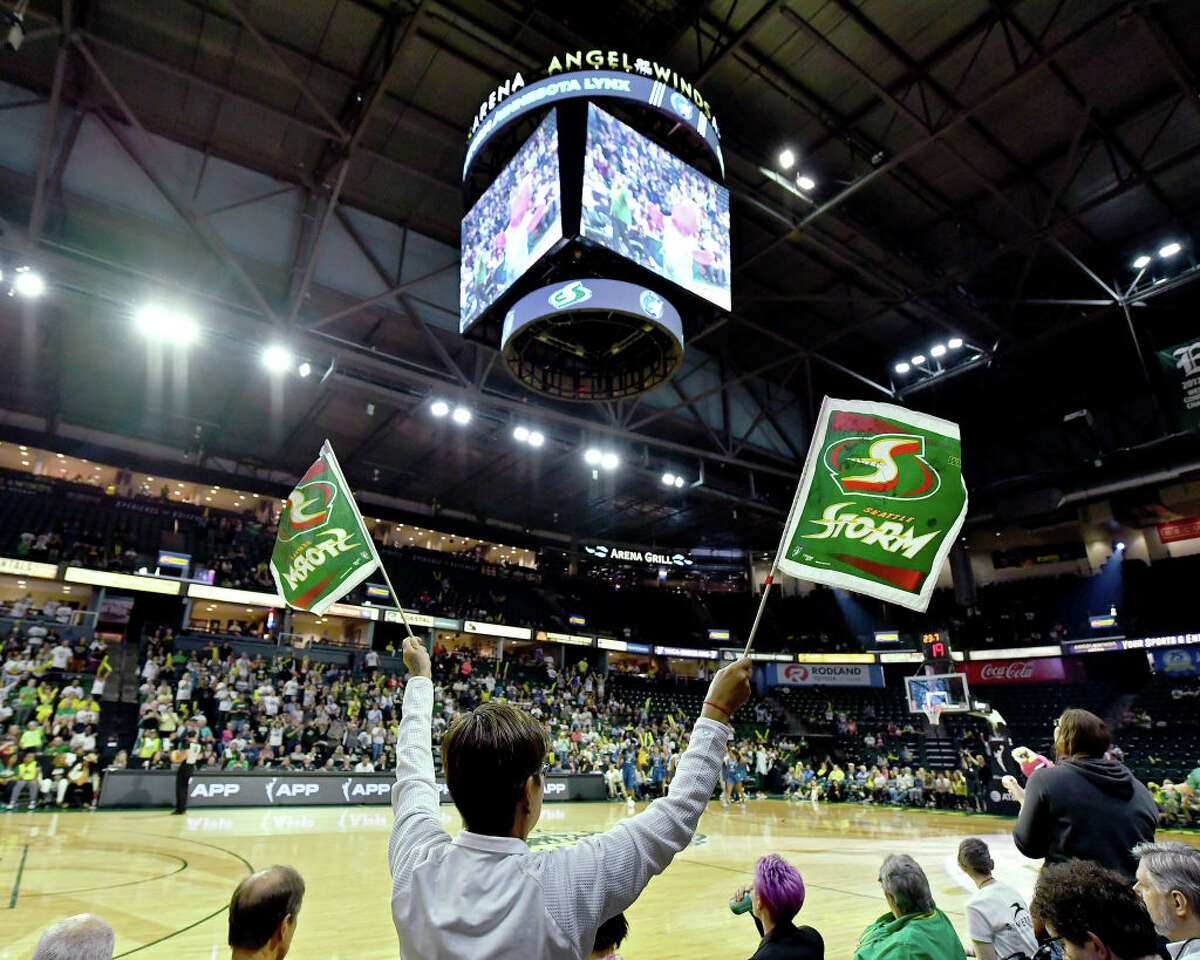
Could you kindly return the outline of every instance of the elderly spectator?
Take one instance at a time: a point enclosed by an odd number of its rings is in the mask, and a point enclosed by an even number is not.
[[[950,921],[934,902],[926,875],[915,859],[906,855],[891,855],[884,860],[879,873],[879,879],[889,910],[866,929],[860,938],[853,960],[965,960],[965,951]]]
[[[112,927],[98,916],[87,914],[79,914],[57,922],[50,926],[39,940],[33,953],[32,960],[112,960],[115,941],[115,935]]]
[[[759,946],[751,960],[824,960],[824,943],[820,934],[810,926],[795,926],[794,919],[804,903],[805,888],[799,871],[777,854],[770,854],[759,859],[756,865],[754,883],[741,886],[735,894],[735,900],[740,900],[749,893],[751,912],[761,939]]]
[[[1157,933],[1168,941],[1167,948],[1173,960],[1195,960],[1200,957],[1200,850],[1181,842],[1141,843],[1132,851],[1139,861],[1134,889],[1142,897]]]
[[[1043,858],[1050,864],[1076,859],[1089,860],[1132,877],[1138,864],[1130,850],[1139,843],[1153,841],[1158,818],[1157,806],[1149,791],[1120,762],[1104,757],[1112,743],[1105,721],[1086,710],[1074,709],[1064,711],[1055,728],[1054,743],[1058,764],[1033,771],[1023,789],[1011,775],[1004,778],[1004,784],[1022,805],[1012,836],[1017,847],[1027,858]]]
[[[1158,953],[1155,929],[1146,907],[1123,874],[1082,860],[1046,864],[1039,874],[1031,906],[1032,917],[1061,948],[1064,960],[1158,960]]]

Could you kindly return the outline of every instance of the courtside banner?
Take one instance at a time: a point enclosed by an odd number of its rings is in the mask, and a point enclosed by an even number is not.
[[[368,531],[338,464],[331,446],[326,440],[318,458],[289,495],[280,515],[277,539],[270,561],[270,569],[278,590],[289,606],[321,616],[332,605],[369,577],[381,564]]]
[[[861,686],[884,687],[884,675],[881,667],[867,664],[844,664],[834,663],[812,664],[794,664],[771,663],[765,666],[769,686]]]
[[[924,612],[942,568],[966,515],[968,497],[961,471],[961,442],[957,424],[893,405],[871,402],[824,398],[795,499],[790,512],[777,566],[785,574],[870,596]]]

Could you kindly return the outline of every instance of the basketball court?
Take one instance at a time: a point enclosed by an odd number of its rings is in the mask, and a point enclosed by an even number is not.
[[[390,884],[385,858],[391,811],[386,807],[206,811],[178,817],[158,811],[8,815],[0,850],[0,960],[29,957],[40,933],[53,921],[80,912],[96,912],[114,925],[117,934],[116,957],[135,956],[141,960],[226,957],[226,905],[235,884],[250,871],[275,863],[293,864],[305,878],[308,892],[290,957],[300,960],[383,960],[399,953],[389,911]],[[885,910],[876,879],[879,864],[889,852],[914,854],[927,872],[938,904],[959,927],[970,887],[953,862],[961,838],[980,835],[992,846],[1000,878],[1029,894],[1037,866],[1019,855],[1010,840],[1011,821],[996,817],[758,799],[745,812],[711,803],[692,846],[650,885],[628,914],[632,936],[621,951],[628,960],[707,957],[749,958],[758,944],[752,920],[730,914],[727,903],[738,884],[750,877],[757,856],[777,851],[801,868],[808,896],[800,918],[822,932],[830,958],[849,957],[863,928]],[[600,803],[547,805],[530,843],[534,848],[571,843],[584,835],[605,829],[626,816],[625,805]],[[443,824],[452,834],[460,828],[458,814],[444,809]]]

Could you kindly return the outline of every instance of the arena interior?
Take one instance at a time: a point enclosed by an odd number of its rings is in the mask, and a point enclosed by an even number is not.
[[[35,957],[68,917],[91,913],[113,929],[111,947],[36,957],[383,959],[405,957],[874,958],[870,928],[894,906],[884,857],[911,855],[954,934],[938,960],[978,944],[960,842],[977,836],[990,848],[995,878],[1028,902],[1061,855],[1013,834],[1023,802],[1085,754],[1141,782],[1156,839],[1200,846],[1200,288],[1200,6],[1188,0],[617,0],[604,4],[493,0],[0,0],[0,722],[0,960]],[[464,827],[439,749],[449,729],[482,705],[516,704],[547,732],[536,818],[511,834],[553,865],[668,808],[677,776],[712,790],[668,867],[625,898],[628,935],[613,951],[539,942],[476,951],[406,927],[389,845],[402,718],[428,695],[396,604],[430,657],[435,814],[452,837]],[[958,423],[969,509],[924,612],[784,575],[768,580],[825,397],[890,404]],[[384,568],[320,614],[286,605],[270,565],[282,507],[328,439]],[[305,891],[265,947],[232,943],[239,883],[277,863],[299,872]],[[771,853],[800,873],[806,895],[794,922],[819,932],[825,953],[768,951],[760,859]],[[732,739],[715,782],[698,777],[688,757],[729,711]],[[1068,709],[1099,718],[1112,744],[1071,754]],[[731,711],[719,685],[741,659],[757,614],[747,700]],[[749,918],[730,910],[759,875]],[[1149,910],[1158,936],[1191,953]],[[924,678],[954,675],[932,700]],[[1094,832],[1113,822],[1083,805]]]

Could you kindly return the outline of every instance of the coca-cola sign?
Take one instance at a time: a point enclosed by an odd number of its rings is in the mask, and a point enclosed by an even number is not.
[[[965,666],[970,684],[1031,683],[1068,682],[1073,678],[1069,677],[1064,660],[1059,657],[1048,657],[1011,660],[979,661],[968,661]]]

